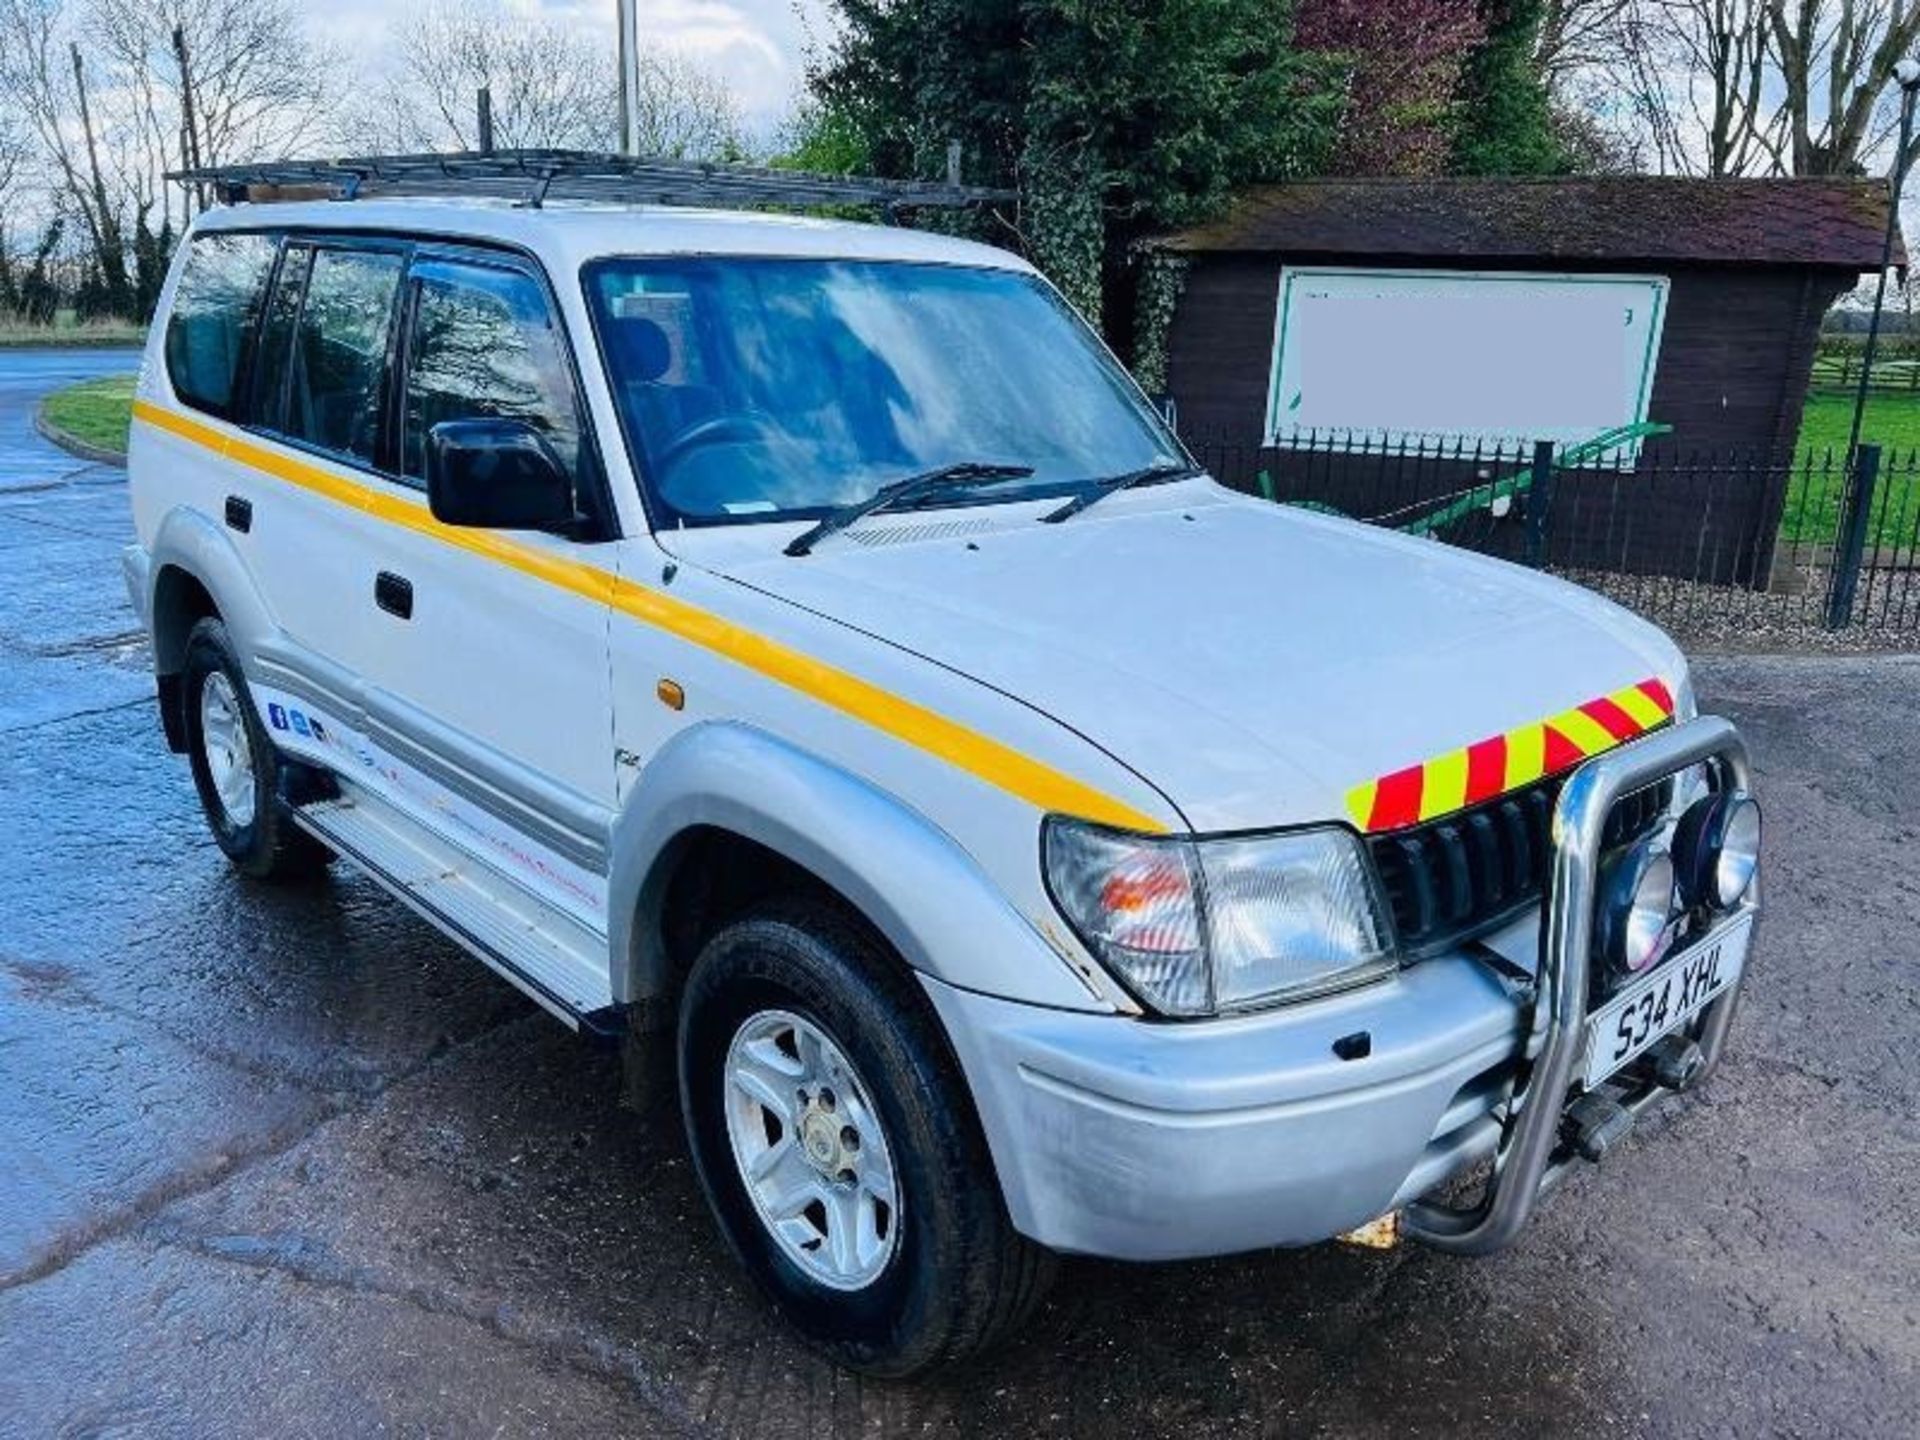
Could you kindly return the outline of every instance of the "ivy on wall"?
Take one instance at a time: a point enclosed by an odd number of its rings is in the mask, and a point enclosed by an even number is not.
[[[1192,264],[1187,257],[1148,246],[1138,252],[1138,289],[1135,322],[1133,373],[1140,386],[1150,394],[1164,393],[1168,388],[1168,356],[1172,321]]]
[[[1102,322],[1105,222],[1101,202],[1101,181],[1084,149],[1063,155],[1041,153],[1038,145],[1030,145],[1021,169],[1019,225],[1031,260],[1096,328]]]

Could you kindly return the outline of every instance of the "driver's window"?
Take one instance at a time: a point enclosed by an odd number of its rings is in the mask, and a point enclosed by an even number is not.
[[[517,271],[452,261],[431,260],[418,263],[411,272],[416,295],[409,347],[403,423],[403,475],[411,485],[424,485],[425,438],[433,426],[449,419],[507,418],[525,421],[544,434],[570,476],[576,476],[581,428],[564,348],[542,288],[532,277]]]

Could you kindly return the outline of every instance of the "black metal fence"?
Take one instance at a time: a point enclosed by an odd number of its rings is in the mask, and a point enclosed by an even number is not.
[[[1278,502],[1325,510],[1553,571],[1592,587],[1684,635],[1768,642],[1823,629],[1863,639],[1920,634],[1920,454],[1862,446],[1854,466],[1841,453],[1694,452],[1658,439],[1602,459],[1562,455],[1551,445],[1393,444],[1316,436],[1278,448],[1189,438],[1196,457],[1223,483]]]

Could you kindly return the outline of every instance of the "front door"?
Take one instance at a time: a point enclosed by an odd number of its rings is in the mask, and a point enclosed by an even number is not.
[[[615,798],[606,602],[589,587],[555,582],[556,575],[589,575],[606,543],[545,533],[466,530],[438,525],[425,515],[425,456],[428,433],[442,421],[488,417],[521,419],[543,433],[573,477],[585,509],[593,510],[598,465],[563,335],[542,277],[514,258],[421,249],[414,254],[405,280],[396,388],[396,472],[386,483],[422,511],[418,524],[384,526],[378,558],[386,596],[365,621],[384,630],[365,700],[372,735],[401,765],[418,767],[433,821],[451,838],[594,927],[604,929],[606,849]]]

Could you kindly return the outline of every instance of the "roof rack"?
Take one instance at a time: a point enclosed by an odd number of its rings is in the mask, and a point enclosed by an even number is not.
[[[166,177],[179,183],[209,186],[223,203],[321,198],[351,199],[384,196],[501,197],[537,208],[548,198],[678,206],[776,206],[869,205],[889,213],[918,208],[962,208],[1010,200],[1014,192],[948,183],[885,180],[718,162],[697,162],[567,150],[521,149],[313,160],[282,160],[178,170]]]

